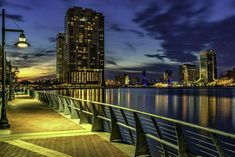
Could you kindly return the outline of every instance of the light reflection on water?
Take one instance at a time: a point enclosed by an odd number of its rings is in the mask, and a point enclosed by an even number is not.
[[[140,88],[121,88],[117,89],[108,89],[104,90],[100,89],[84,89],[62,90],[58,92],[60,94],[85,99],[123,106],[152,113],[159,115],[186,121],[204,126],[225,130],[231,132],[235,132],[235,89],[231,88],[209,89],[162,89]]]

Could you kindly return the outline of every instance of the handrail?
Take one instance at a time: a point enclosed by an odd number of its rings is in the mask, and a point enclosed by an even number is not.
[[[105,103],[99,102],[88,100],[81,99],[67,96],[61,95],[60,96],[71,99],[81,101],[93,103],[105,106],[111,107],[128,111],[138,113],[144,115],[149,116],[163,120],[164,120],[178,124],[191,127],[197,129],[198,129],[209,132],[217,134],[220,134],[227,137],[235,138],[235,134],[227,133],[223,131],[221,131],[216,129],[208,128],[201,126],[193,124],[179,120],[174,119],[165,117],[164,116],[160,116],[155,114],[145,112],[134,109],[124,107],[116,105]],[[50,93],[53,94],[55,93]]]
[[[111,133],[110,138],[111,141],[121,140],[136,145],[136,150],[135,155],[149,155],[154,154],[150,150],[149,145],[154,146],[154,145],[146,139],[150,139],[156,142],[160,143],[160,147],[158,146],[155,148],[161,148],[161,150],[157,150],[164,156],[168,156],[168,154],[175,154],[179,156],[187,156],[188,153],[191,156],[200,155],[225,156],[229,153],[229,156],[235,156],[235,134],[229,133],[222,131],[197,125],[182,121],[153,114],[137,110],[111,104],[76,98],[72,97],[37,91],[31,91],[30,94],[34,97],[54,108],[58,109],[66,114],[71,114],[71,118],[80,118],[80,123],[92,123],[92,131],[108,131]],[[190,143],[194,144],[193,148],[188,144]],[[135,139],[133,136],[133,132],[135,132]],[[125,133],[125,130],[129,130],[129,132]],[[104,126],[108,127],[106,130]],[[195,138],[191,138],[192,135]],[[134,121],[134,125],[132,121]]]

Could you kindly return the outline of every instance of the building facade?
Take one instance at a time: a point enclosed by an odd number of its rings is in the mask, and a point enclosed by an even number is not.
[[[199,80],[196,82],[201,83],[207,83],[215,81],[217,78],[217,68],[216,55],[215,51],[211,50],[205,50],[207,51],[202,51],[200,52],[200,56],[199,73]]]
[[[63,33],[58,33],[56,39],[56,76],[57,80],[59,80],[61,82],[65,82],[65,68],[64,57],[65,41],[65,34]]]
[[[74,7],[69,9],[66,14],[65,19],[65,52],[64,56],[65,64],[65,82],[69,84],[86,84],[103,85],[105,84],[104,79],[104,16],[100,13],[97,12],[90,9],[86,9],[78,7]]]
[[[170,70],[166,70],[163,74],[163,78],[165,83],[171,83],[172,81],[172,71]]]
[[[198,80],[198,70],[196,66],[197,65],[187,64],[182,64],[184,65],[180,65],[179,70],[179,83],[183,84],[185,86],[190,86],[194,84],[194,82]]]

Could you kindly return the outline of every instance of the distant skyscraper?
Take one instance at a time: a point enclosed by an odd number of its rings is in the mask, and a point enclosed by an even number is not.
[[[64,33],[58,33],[56,42],[56,78],[61,81],[64,82],[65,82],[65,75],[64,77],[65,73],[64,56],[65,40],[65,36]]]
[[[123,78],[124,76],[124,85],[127,85],[125,86],[129,85],[129,75],[128,74],[124,74]]]
[[[66,83],[73,84],[93,84],[100,85],[105,83],[104,80],[104,16],[100,13],[94,11],[90,9],[84,9],[79,7],[75,7],[69,9],[66,14],[65,19],[65,39],[66,47],[65,51],[66,73]]]
[[[144,87],[148,86],[147,85],[146,73],[145,69],[144,71],[142,71],[141,79],[143,79],[141,81]]]
[[[199,80],[196,82],[205,82],[203,83],[213,82],[216,78],[217,80],[217,70],[216,53],[212,50],[208,50],[206,51],[202,51],[200,52],[200,56],[199,73]]]
[[[198,70],[196,66],[197,65],[187,64],[182,64],[184,65],[180,65],[179,70],[179,82],[182,84],[187,85],[185,86],[192,85],[197,79],[198,81]]]
[[[166,70],[163,75],[164,81],[164,82],[168,84],[168,86],[172,86],[172,71],[168,70]]]

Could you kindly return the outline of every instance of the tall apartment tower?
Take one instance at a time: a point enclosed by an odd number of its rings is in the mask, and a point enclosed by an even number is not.
[[[198,80],[198,70],[196,66],[197,65],[187,64],[182,64],[181,66],[180,64],[179,71],[179,82],[184,85],[186,86],[190,86],[193,85],[194,82]]]
[[[100,85],[104,85],[104,25],[104,17],[102,13],[99,13],[90,9],[86,9],[79,7],[73,7],[68,10],[65,17],[65,61],[66,66],[65,70],[66,76],[66,83],[71,84],[83,84]]]
[[[207,51],[202,51],[200,52],[200,56],[199,73],[199,80],[196,82],[202,82],[206,83],[213,82],[216,78],[217,80],[217,68],[216,55],[215,51],[211,50],[205,50]]]
[[[64,67],[65,69],[64,65],[65,67],[64,61],[64,57],[65,41],[65,34],[63,33],[58,33],[56,39],[56,77],[59,81],[64,82],[65,82],[65,78],[64,74],[65,70]]]

